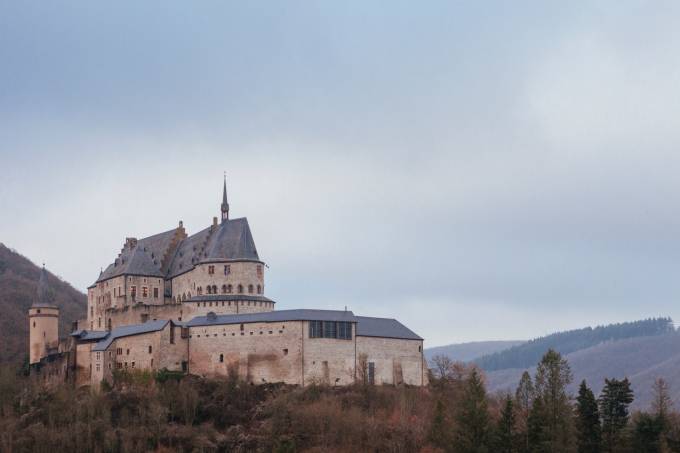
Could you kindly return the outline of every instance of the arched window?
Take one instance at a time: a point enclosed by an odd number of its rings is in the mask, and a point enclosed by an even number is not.
[[[197,289],[197,291],[198,295],[202,295],[202,287],[199,286]]]
[[[216,285],[212,285],[212,292],[213,294],[217,294],[217,287]]]
[[[212,293],[211,288],[211,287],[209,284],[206,289],[207,293],[207,294],[211,294]]]
[[[222,285],[222,294],[226,294],[227,292],[227,287],[226,285]]]
[[[188,292],[187,294],[187,298],[190,299],[191,299],[192,295],[191,297],[191,292]]]
[[[252,284],[251,283],[248,287],[248,293],[251,294],[254,292],[254,288]]]
[[[243,293],[243,287],[240,283],[238,286],[238,293],[241,294]]]
[[[230,283],[228,286],[227,284],[227,292],[228,294],[232,293],[233,289],[233,287]]]
[[[223,363],[224,362],[224,358],[223,354],[220,354],[219,359],[220,363]]]
[[[186,294],[185,292],[182,296],[181,300],[184,301],[186,300]]]
[[[261,294],[262,292],[262,290],[261,285],[257,285],[257,294]]]

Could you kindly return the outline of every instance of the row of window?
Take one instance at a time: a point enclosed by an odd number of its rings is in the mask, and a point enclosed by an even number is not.
[[[256,289],[257,294],[262,294],[262,286],[258,284],[256,287],[251,284],[248,287],[248,294],[254,294]],[[221,288],[221,294],[232,294],[234,289],[232,284],[224,285]],[[206,289],[206,294],[219,294],[217,285],[207,285],[205,291]],[[241,283],[237,287],[237,293],[242,294],[244,293],[244,287]],[[203,295],[203,287],[200,286],[196,288],[198,295]]]
[[[257,265],[256,269],[257,271],[257,276],[262,279],[263,274],[263,270],[262,265]],[[231,273],[231,269],[230,265],[224,265],[223,270],[225,276],[229,275]],[[210,275],[214,275],[215,273],[215,265],[209,265],[208,268],[208,274]]]
[[[146,298],[149,297],[149,288],[146,286],[142,286],[142,298]],[[137,293],[137,288],[134,284],[130,288],[130,293],[132,298],[135,298]],[[157,299],[158,297],[159,299],[159,288],[154,286],[153,291],[153,298]],[[115,289],[114,287],[114,291],[115,293]]]
[[[273,330],[269,330],[267,334],[271,335],[275,332]],[[204,338],[210,338],[210,334],[203,334]],[[241,330],[240,335],[243,336],[245,335],[245,331]],[[255,331],[250,331],[249,333],[250,335],[254,335]],[[264,335],[264,331],[259,331],[259,335]],[[218,333],[214,333],[212,337],[218,337]],[[197,334],[195,338],[201,338],[201,334]],[[283,330],[278,330],[278,333],[281,334],[283,333]],[[236,334],[237,333],[233,332],[232,331],[231,336],[235,336]],[[226,332],[221,335],[226,336],[228,336]],[[193,335],[190,335],[189,338],[193,338]]]
[[[309,338],[329,338],[351,340],[352,338],[352,322],[325,321],[309,321]]]

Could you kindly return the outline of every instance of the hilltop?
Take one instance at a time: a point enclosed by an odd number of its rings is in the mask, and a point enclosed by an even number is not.
[[[434,357],[440,355],[446,356],[455,361],[469,362],[480,358],[480,357],[499,352],[524,343],[524,341],[478,341],[476,342],[470,342],[460,343],[428,348],[424,351],[426,359],[429,361]]]
[[[3,314],[0,318],[0,342],[3,346],[0,350],[0,362],[17,362],[23,360],[28,351],[28,329],[27,312],[35,297],[40,268],[22,255],[0,243],[0,310]],[[75,289],[69,284],[53,274],[48,273],[48,281],[54,296],[54,302],[60,309],[60,333],[63,338],[71,329],[72,322],[86,317],[87,301],[86,295]]]

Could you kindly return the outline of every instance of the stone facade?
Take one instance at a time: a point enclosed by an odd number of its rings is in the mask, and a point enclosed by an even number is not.
[[[87,319],[79,322],[69,340],[58,345],[58,309],[49,305],[43,284],[39,302],[30,309],[30,355],[34,378],[55,383],[71,380],[76,386],[90,385],[95,389],[104,381],[111,381],[117,371],[175,371],[210,377],[221,377],[233,373],[249,383],[281,382],[302,386],[311,384],[344,385],[367,379],[372,383],[391,385],[426,385],[423,340],[394,319],[359,317],[348,311],[316,310],[274,310],[276,303],[265,296],[265,263],[259,258],[247,219],[229,219],[225,183],[220,224],[215,217],[209,228],[187,236],[181,221],[177,228],[141,239],[127,238],[121,252],[88,289]]]

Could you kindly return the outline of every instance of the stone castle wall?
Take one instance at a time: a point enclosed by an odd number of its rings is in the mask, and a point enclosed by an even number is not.
[[[358,336],[356,340],[356,348],[357,358],[364,354],[367,362],[374,362],[374,384],[391,384],[398,385],[403,383],[411,385],[424,385],[424,373],[422,348],[423,344],[422,340],[413,340]]]
[[[241,261],[224,261],[197,265],[194,269],[172,279],[172,297],[176,300],[181,299],[186,300],[193,296],[200,295],[209,295],[207,287],[215,286],[218,294],[226,294],[222,287],[231,285],[231,294],[239,294],[238,289],[240,284],[242,288],[241,294],[258,295],[258,285],[260,290],[259,295],[264,295],[264,266],[261,262]],[[214,274],[209,273],[210,266],[214,266]],[[228,275],[225,275],[225,266],[229,267]],[[252,286],[252,292],[248,291]]]

